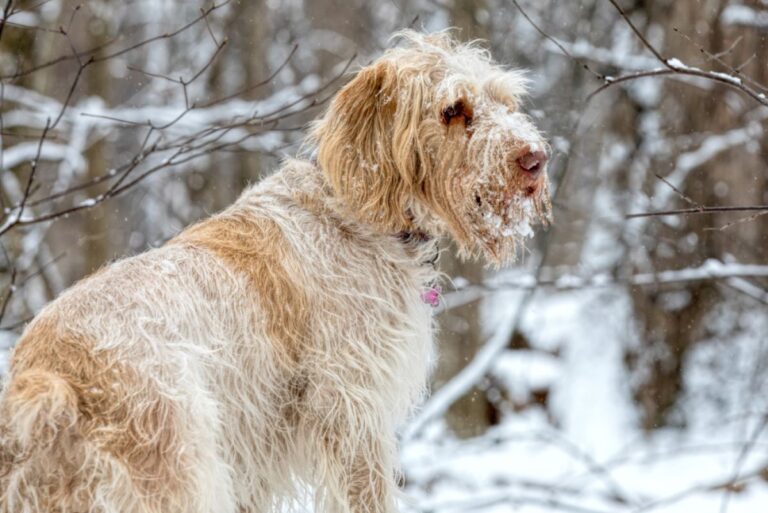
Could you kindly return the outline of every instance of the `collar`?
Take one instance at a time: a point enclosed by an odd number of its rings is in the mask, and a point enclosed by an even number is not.
[[[405,230],[395,233],[394,236],[403,243],[413,243],[420,245],[433,241],[433,236],[423,231],[416,229],[412,230]],[[318,161],[318,152],[316,148],[309,154],[309,162],[320,170],[320,165]],[[424,263],[432,265],[434,267],[440,252],[435,251],[435,256]]]
[[[417,247],[421,247],[434,241],[434,237],[427,233],[420,230],[415,230],[411,231],[401,231],[395,234],[395,236],[402,244],[412,244]],[[433,252],[432,250],[430,256],[421,262],[422,265],[428,265],[435,268],[440,253],[438,245],[434,244]]]
[[[400,241],[405,243],[414,242],[418,244],[421,244],[429,242],[433,240],[432,236],[420,230],[416,230],[410,231],[405,230],[397,233],[395,235]]]

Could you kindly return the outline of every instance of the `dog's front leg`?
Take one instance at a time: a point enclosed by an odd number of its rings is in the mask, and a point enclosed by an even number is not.
[[[397,492],[395,459],[396,449],[396,442],[391,430],[376,429],[353,422],[336,423],[332,429],[324,422],[325,426],[315,439],[319,446],[315,448],[315,460],[319,478],[316,507],[318,512],[331,513],[396,513],[395,496]],[[362,415],[370,416],[370,410]]]
[[[368,440],[361,441],[363,450],[358,450],[350,462],[350,479],[348,485],[348,498],[350,511],[354,513],[395,513],[395,496],[397,489],[395,481],[395,467],[389,449],[383,449],[388,445],[394,445],[394,441],[385,441],[369,436]]]

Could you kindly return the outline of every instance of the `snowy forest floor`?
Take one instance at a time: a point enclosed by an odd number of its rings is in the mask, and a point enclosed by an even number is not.
[[[537,512],[622,513],[626,512],[703,513],[755,513],[768,510],[768,446],[765,434],[765,373],[756,367],[766,349],[767,319],[757,311],[741,317],[741,334],[722,343],[722,338],[700,344],[687,363],[684,395],[679,407],[683,425],[646,434],[639,429],[623,362],[623,348],[633,339],[629,297],[620,289],[596,289],[537,294],[524,319],[522,329],[532,349],[508,351],[496,363],[492,374],[504,393],[521,400],[534,389],[550,390],[550,412],[540,407],[504,412],[501,423],[476,439],[456,440],[439,421],[430,425],[421,438],[405,442],[402,453],[408,499],[403,506],[410,512]],[[485,303],[496,305],[488,320],[491,333],[494,319],[515,306],[517,292],[501,292]],[[719,312],[729,317],[735,313]]]

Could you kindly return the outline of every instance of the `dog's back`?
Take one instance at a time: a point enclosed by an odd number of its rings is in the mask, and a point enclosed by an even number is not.
[[[202,355],[212,352],[216,339],[207,325],[199,326],[193,335],[194,317],[205,315],[221,319],[220,312],[201,312],[199,270],[209,256],[170,246],[116,263],[75,286],[43,311],[25,331],[13,353],[12,371],[0,402],[0,512],[99,512],[210,511],[213,504],[221,504],[226,511],[228,474],[217,459],[215,403],[208,390]],[[215,265],[206,272],[216,273]]]

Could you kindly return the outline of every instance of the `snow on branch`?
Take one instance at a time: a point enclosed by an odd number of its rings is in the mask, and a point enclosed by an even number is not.
[[[459,298],[468,291],[486,291],[530,289],[552,289],[560,291],[588,288],[601,288],[619,285],[632,286],[648,286],[736,278],[761,278],[768,277],[768,265],[733,263],[725,263],[715,259],[708,259],[700,266],[681,269],[647,273],[639,273],[626,277],[619,277],[606,273],[599,273],[589,276],[566,273],[554,278],[536,279],[535,275],[527,273],[504,275],[481,284],[468,284],[456,287],[455,292],[447,293],[445,298],[446,308],[455,307],[453,299]]]
[[[520,5],[517,0],[513,0],[514,5],[536,30],[563,53],[604,83],[587,96],[586,100],[589,101],[600,93],[617,84],[633,81],[642,78],[662,76],[681,77],[695,77],[717,82],[738,90],[764,106],[768,106],[768,97],[765,89],[753,80],[740,76],[740,71],[730,67],[731,74],[700,69],[686,64],[677,58],[666,58],[646,37],[615,0],[608,0],[648,51],[652,54],[653,58],[642,56],[618,56],[611,50],[595,48],[591,44],[581,41],[573,43],[563,42],[548,34],[536,24]],[[615,77],[602,74],[594,70],[584,62],[586,60],[601,62],[620,68],[640,68],[639,70],[625,73]]]
[[[618,4],[616,0],[608,0],[613,6],[642,43],[645,48],[652,54],[662,66],[655,69],[630,73],[616,77],[606,77],[605,83],[588,96],[588,100],[610,87],[616,84],[640,78],[675,74],[687,76],[693,76],[707,79],[711,81],[718,82],[741,91],[762,105],[768,106],[768,98],[765,91],[747,85],[741,77],[731,74],[704,70],[688,65],[676,58],[665,58],[657,48],[650,42]]]
[[[651,273],[639,273],[626,278],[618,278],[606,273],[587,277],[565,274],[553,279],[543,279],[531,274],[521,274],[513,277],[503,276],[482,284],[468,284],[445,296],[443,310],[454,308],[475,300],[488,291],[513,290],[518,289],[530,291],[545,288],[561,291],[598,287],[623,286],[646,286],[714,280],[726,280],[729,285],[761,300],[768,296],[765,292],[747,282],[744,278],[768,278],[768,265],[725,263],[712,258],[697,267]],[[528,296],[524,296],[510,314],[504,316],[499,327],[494,330],[493,335],[482,347],[467,366],[433,395],[403,433],[403,440],[415,439],[428,424],[438,419],[447,412],[451,405],[482,381],[507,346],[519,322],[520,315]]]

